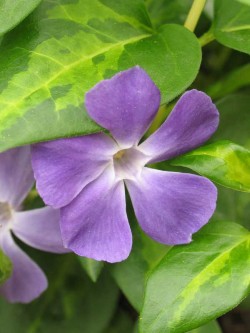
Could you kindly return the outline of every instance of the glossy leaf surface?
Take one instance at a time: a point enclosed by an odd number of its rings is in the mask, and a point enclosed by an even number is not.
[[[249,271],[250,267],[250,256],[249,252],[250,234],[247,230],[236,224],[228,222],[211,222],[194,236],[193,242],[188,245],[174,247],[169,251],[150,275],[147,284],[144,305],[141,317],[141,333],[183,333],[195,328],[221,315],[236,306],[248,294],[250,281]]]
[[[180,166],[189,168],[202,175],[207,177],[213,181],[227,187],[244,192],[250,192],[250,151],[229,141],[220,141],[201,147],[184,155],[177,158],[170,163],[173,165]]]
[[[201,58],[200,46],[195,36],[181,25],[163,25],[156,33],[152,28],[143,0],[118,2],[111,0],[96,0],[90,1],[81,0],[70,2],[62,0],[55,2],[45,0],[25,22],[19,26],[18,32],[13,31],[3,39],[0,50],[0,92],[0,150],[37,141],[54,139],[60,137],[92,133],[101,130],[88,116],[84,108],[84,96],[87,91],[102,79],[111,77],[117,72],[138,64],[145,69],[161,90],[163,102],[169,101],[185,90],[194,79],[199,69]]]

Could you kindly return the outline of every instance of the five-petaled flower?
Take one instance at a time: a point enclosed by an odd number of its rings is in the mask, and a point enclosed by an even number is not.
[[[157,131],[141,144],[140,139],[149,127],[160,105],[160,92],[148,75],[137,66],[99,83],[86,94],[85,103],[88,114],[101,126],[107,129],[113,137],[102,133],[36,144],[32,149],[32,161],[38,190],[46,204],[60,209],[60,224],[64,245],[79,255],[110,262],[121,261],[128,257],[131,250],[132,237],[126,213],[125,192],[124,184],[127,188],[140,226],[148,235],[157,241],[166,244],[182,244],[191,242],[191,235],[207,223],[215,209],[217,194],[216,188],[208,179],[192,174],[160,171],[145,166],[148,164],[170,159],[199,146],[209,139],[218,126],[219,115],[217,109],[207,95],[196,90],[187,91],[180,99],[167,119]]]
[[[16,244],[12,236],[11,231],[17,237],[25,243],[35,248],[49,252],[60,253],[68,252],[63,246],[60,232],[59,221],[59,212],[50,207],[46,207],[27,211],[20,211],[22,201],[24,200],[34,183],[34,178],[31,166],[30,147],[22,147],[10,150],[0,154],[0,247],[12,262],[13,270],[11,277],[0,287],[0,293],[10,302],[17,302],[26,303],[31,301],[40,295],[47,287],[47,279],[43,272],[36,263],[29,258]]]

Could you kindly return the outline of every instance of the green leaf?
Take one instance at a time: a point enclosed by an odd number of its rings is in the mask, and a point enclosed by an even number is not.
[[[213,136],[213,140],[229,139],[238,144],[242,145],[246,148],[250,149],[250,139],[249,135],[250,131],[250,123],[249,118],[250,114],[249,110],[250,100],[250,96],[242,94],[237,94],[233,95],[229,95],[216,103],[217,107],[220,112],[220,121],[219,126],[217,130]]]
[[[1,251],[0,252],[0,285],[4,283],[10,276],[12,271],[12,266],[11,262],[7,256]]]
[[[133,326],[134,324],[132,319],[129,315],[129,313],[122,310],[119,310],[117,314],[116,312],[110,326],[108,327],[109,328],[102,333],[128,333],[133,332]]]
[[[78,258],[82,266],[86,272],[93,282],[96,282],[104,266],[103,262],[102,261],[98,261],[88,258],[79,256]]]
[[[200,327],[193,330],[188,333],[222,333],[220,327],[216,321],[211,321],[205,325],[201,326]]]
[[[134,326],[133,332],[131,333],[139,333],[139,325],[138,321],[137,321]]]
[[[246,309],[249,310],[250,308],[250,296],[247,297],[247,298],[243,300],[244,301],[240,304],[240,308],[242,309]]]
[[[230,189],[223,187],[217,186],[218,192],[218,197],[216,206],[216,210],[212,219],[221,221],[225,220],[232,221],[236,221],[246,228],[250,229],[250,218],[249,220],[250,212],[250,194],[245,192],[234,191]]]
[[[250,131],[249,112],[250,98],[248,95],[240,94],[230,95],[217,102],[217,106],[220,112],[220,122],[217,130],[213,137],[213,140],[227,139],[231,139],[235,142],[240,144],[249,149],[250,149],[250,140],[249,135]],[[227,220],[236,221],[248,228],[250,228],[250,222],[249,218],[250,214],[250,202],[249,193],[234,191],[225,187],[217,186],[218,190],[218,197],[215,214],[212,216],[216,220]]]
[[[0,0],[0,36],[13,28],[31,13],[38,5],[41,1],[42,0]]]
[[[142,232],[137,224],[133,224],[133,246],[132,251],[128,259],[120,263],[114,264],[109,266],[110,271],[116,282],[133,307],[139,312],[141,310],[143,302],[143,298],[145,287],[145,283],[148,271],[157,263],[168,250],[170,248],[154,241],[148,237]]]
[[[60,333],[64,332],[71,333],[103,333],[108,326],[110,321],[114,314],[118,299],[119,293],[118,289],[113,280],[107,272],[103,272],[97,282],[93,283],[84,272],[81,268],[77,259],[74,255],[52,256],[48,253],[47,257],[43,252],[42,258],[46,258],[46,263],[48,271],[47,275],[49,282],[48,289],[36,300],[29,304],[9,304],[4,299],[0,299],[1,323],[1,332],[28,333],[39,333],[43,332],[50,333]]]
[[[207,89],[208,96],[209,94],[213,100],[214,99],[215,99],[223,97],[241,88],[250,84],[250,64],[245,64],[247,65],[242,66],[231,72],[220,80],[218,81]],[[238,111],[237,114],[239,114]],[[239,101],[240,103],[240,98]]]
[[[147,10],[148,8],[149,15],[154,26],[160,26],[166,23],[177,23],[183,25],[190,9],[192,4],[192,0],[185,0],[187,1],[179,0],[146,0]]]
[[[44,0],[40,6],[16,30],[5,37],[0,47],[0,88],[2,92],[0,96],[0,151],[19,145],[45,140],[91,133],[99,131],[100,127],[89,118],[83,105],[85,92],[102,79],[110,77],[118,71],[124,70],[137,64],[144,68],[160,88],[162,95],[162,102],[166,102],[174,98],[186,89],[195,78],[199,68],[201,59],[201,51],[199,43],[195,35],[183,27],[171,24],[163,26],[156,32],[152,30],[143,0],[128,0],[124,1],[104,0],[95,0],[91,1],[77,0],[70,3],[64,0],[55,1]]]
[[[171,161],[172,165],[185,167],[189,168],[202,175],[207,177],[213,181],[227,187],[244,192],[250,192],[250,151],[229,141],[219,141],[214,143],[201,147],[177,158]]]
[[[237,0],[237,1],[242,3],[245,4],[250,5],[250,0]]]
[[[239,2],[235,0],[215,0],[214,15],[214,33],[215,37],[218,41],[224,45],[237,50],[250,54],[250,13],[249,6],[245,4]]]
[[[227,222],[220,222],[210,223],[194,236],[194,241],[187,245],[173,247],[166,255],[150,275],[147,284],[144,305],[141,317],[141,333],[181,333],[195,328],[225,313],[237,305],[245,298],[249,291],[250,275],[249,276],[250,260],[249,248],[250,242],[250,233],[239,225]]]

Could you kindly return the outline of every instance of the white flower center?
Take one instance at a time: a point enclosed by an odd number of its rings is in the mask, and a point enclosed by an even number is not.
[[[12,212],[13,212],[12,208],[9,204],[8,202],[0,202],[0,232],[1,230],[1,229],[7,227],[12,218]]]
[[[120,180],[121,179],[135,179],[139,177],[141,173],[142,169],[148,161],[148,157],[136,147],[131,147],[131,148],[119,150],[113,155],[113,162],[116,179]]]

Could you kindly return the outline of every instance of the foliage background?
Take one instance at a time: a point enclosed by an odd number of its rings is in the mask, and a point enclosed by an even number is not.
[[[193,34],[183,26],[193,1],[187,0],[127,0],[123,1],[107,0],[34,0],[30,1],[2,0],[0,4],[0,108],[0,151],[20,145],[67,136],[91,133],[102,130],[88,118],[83,105],[84,93],[100,80],[137,64],[144,68],[160,88],[162,95],[162,105],[150,132],[158,127],[170,111],[178,96],[187,89],[194,88],[207,92],[215,101],[220,112],[220,127],[208,145],[168,163],[162,163],[160,168],[197,172],[206,176],[218,183],[219,194],[217,208],[211,223],[197,234],[191,244],[170,249],[156,243],[143,234],[137,226],[131,206],[128,202],[134,241],[132,254],[127,261],[113,265],[105,264],[70,254],[60,256],[42,253],[20,244],[44,269],[49,279],[49,288],[39,299],[28,305],[13,305],[0,300],[0,323],[2,332],[28,333],[49,332],[119,333],[138,332],[138,325],[143,333],[178,333],[190,331],[194,333],[220,333],[221,329],[215,321],[211,321],[238,305],[247,296],[249,289],[249,250],[250,204],[249,197],[250,185],[249,158],[250,141],[249,98],[250,70],[249,58],[250,48],[250,1],[222,0],[208,1]],[[34,189],[26,200],[25,207],[30,209],[44,205]],[[2,280],[9,275],[8,264],[4,256],[0,258]],[[249,299],[241,307],[249,308]]]

